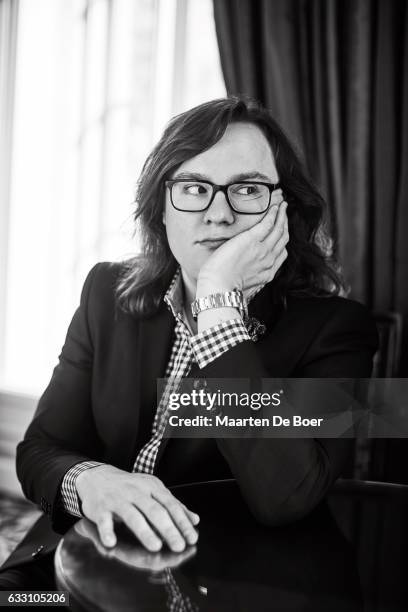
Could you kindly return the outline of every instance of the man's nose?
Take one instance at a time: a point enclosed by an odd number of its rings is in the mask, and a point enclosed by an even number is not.
[[[204,222],[221,223],[232,224],[235,219],[234,213],[227,201],[226,196],[222,191],[218,191],[215,196],[209,208],[205,211],[204,218]]]

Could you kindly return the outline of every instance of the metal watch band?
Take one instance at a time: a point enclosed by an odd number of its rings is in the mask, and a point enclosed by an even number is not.
[[[242,316],[244,317],[247,313],[247,307],[245,299],[241,290],[233,290],[222,293],[217,293],[195,299],[191,304],[191,308],[194,320],[196,319],[199,313],[205,310],[224,307],[231,307],[239,309]]]

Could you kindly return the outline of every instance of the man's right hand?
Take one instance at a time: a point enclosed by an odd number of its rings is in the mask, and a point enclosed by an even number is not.
[[[165,550],[158,552],[151,552],[137,544],[133,544],[128,541],[120,542],[114,548],[108,548],[102,545],[97,529],[93,523],[87,519],[84,519],[75,523],[74,528],[77,533],[91,540],[99,554],[106,558],[117,559],[126,564],[139,569],[149,570],[153,572],[161,572],[167,568],[173,569],[178,567],[196,554],[197,550],[196,546],[190,546],[180,553],[175,553],[169,550]]]
[[[76,484],[77,491],[82,503],[83,514],[97,526],[102,543],[108,547],[116,546],[116,540],[114,529],[114,519],[124,522],[147,550],[154,551],[160,550],[164,541],[174,553],[183,551],[186,545],[194,545],[198,539],[198,534],[194,527],[199,521],[199,516],[188,509],[170,492],[158,478],[152,475],[126,472],[110,465],[101,465],[84,471],[77,477]]]

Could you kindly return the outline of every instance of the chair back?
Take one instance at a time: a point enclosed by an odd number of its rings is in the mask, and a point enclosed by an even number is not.
[[[379,348],[374,356],[373,363],[372,378],[394,378],[399,376],[401,356],[402,330],[402,314],[395,312],[377,312],[373,314],[377,326],[379,337]],[[387,451],[390,441],[386,439],[372,439],[365,437],[357,437],[355,442],[354,463],[352,478],[362,480],[371,480],[382,481],[385,475]]]
[[[402,314],[395,312],[384,312],[382,313],[374,313],[374,317],[377,327],[379,335],[379,347],[374,357],[373,371],[372,377],[387,378],[398,377],[400,368],[401,349],[402,337]]]

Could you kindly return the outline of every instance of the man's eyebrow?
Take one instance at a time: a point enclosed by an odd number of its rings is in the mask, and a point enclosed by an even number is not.
[[[189,179],[203,181],[211,181],[209,177],[200,173],[196,172],[192,171],[194,172],[185,172],[177,173],[172,179],[172,180],[183,179]]]
[[[270,177],[264,174],[254,170],[237,174],[230,177],[227,183],[233,183],[243,181],[256,179],[262,181],[270,183],[276,183],[279,181],[272,181]],[[207,181],[212,182],[211,178],[208,176],[198,172],[190,171],[192,172],[184,172],[178,173],[174,176],[172,180],[183,179],[189,179],[203,181]]]
[[[235,175],[230,178],[230,182],[236,182],[255,179],[268,182],[273,182],[270,177],[264,174],[254,170],[255,171],[250,171],[242,173]]]

